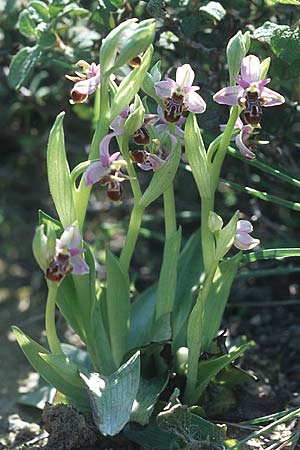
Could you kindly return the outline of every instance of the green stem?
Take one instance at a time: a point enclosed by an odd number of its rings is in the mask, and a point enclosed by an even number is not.
[[[215,242],[214,237],[208,226],[209,220],[209,215],[211,211],[214,211],[214,197],[213,195],[209,198],[201,198],[201,240],[203,260],[205,271],[207,273],[209,272],[214,260],[215,252]]]
[[[185,395],[185,402],[188,404],[195,404],[195,393],[197,382],[199,353],[201,352],[201,342],[203,326],[203,317],[205,306],[213,281],[215,273],[217,269],[217,264],[216,262],[212,265],[211,269],[206,278],[202,289],[199,294],[195,305],[190,315],[188,326],[188,357],[187,380]]]
[[[55,305],[57,289],[57,284],[53,282],[49,281],[47,282],[48,288],[48,294],[46,306],[45,319],[46,333],[49,346],[52,353],[57,354],[63,354],[58,337],[56,332],[55,317]]]
[[[99,158],[99,145],[101,141],[108,131],[111,120],[110,115],[109,92],[109,86],[108,82],[101,83],[100,98],[100,111],[99,120],[92,140],[90,152],[89,156],[89,160],[93,160]],[[82,232],[82,230],[85,218],[88,203],[90,195],[91,187],[85,186],[85,182],[82,176],[79,186],[74,195],[75,199],[76,212],[77,212],[79,230]]]
[[[130,219],[128,230],[124,246],[121,252],[120,259],[120,263],[125,271],[127,272],[129,268],[130,263],[137,240],[140,230],[144,209],[143,207],[139,206],[139,202],[142,196],[140,185],[138,180],[134,166],[130,157],[128,145],[128,137],[124,136],[124,137],[118,139],[122,152],[123,157],[127,163],[127,171],[130,177],[130,182],[134,198],[134,204]]]
[[[144,208],[135,203],[131,215],[127,234],[124,246],[121,252],[120,259],[120,263],[126,273],[128,271],[130,263],[140,230],[144,209]]]
[[[165,236],[167,240],[177,229],[176,220],[176,216],[175,199],[174,194],[173,183],[172,183],[169,188],[165,191],[163,195],[164,201],[164,206],[165,228]]]
[[[213,196],[218,185],[221,169],[224,159],[225,158],[232,134],[234,130],[235,124],[240,112],[240,107],[234,105],[231,110],[230,116],[222,137],[221,141],[213,162],[211,170],[212,192]]]

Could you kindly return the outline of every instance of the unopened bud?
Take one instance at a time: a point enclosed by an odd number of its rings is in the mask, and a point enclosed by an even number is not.
[[[211,211],[209,215],[208,224],[208,226],[211,232],[213,233],[217,232],[221,230],[223,226],[223,221],[221,217],[217,214],[215,212]]]
[[[246,55],[248,50],[246,49],[249,45],[249,39],[250,39],[248,34],[243,35],[240,29],[236,34],[236,35],[231,38],[228,43],[226,53],[227,51],[227,57],[230,79],[230,84],[233,84],[235,78],[239,73],[242,60]]]

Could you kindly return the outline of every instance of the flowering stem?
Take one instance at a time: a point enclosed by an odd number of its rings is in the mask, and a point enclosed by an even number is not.
[[[213,196],[218,185],[221,169],[224,159],[225,158],[230,141],[235,125],[235,124],[240,112],[240,107],[234,105],[231,110],[230,116],[222,137],[220,144],[214,159],[211,172],[212,188],[212,194]]]
[[[167,240],[177,229],[176,220],[175,198],[174,195],[173,182],[169,187],[164,193],[163,195],[164,201],[164,207],[165,229],[165,236]]]
[[[195,305],[190,315],[187,333],[188,355],[187,381],[185,393],[185,402],[188,404],[194,404],[198,399],[195,398],[195,391],[197,382],[198,368],[199,355],[201,351],[201,344],[205,306],[213,281],[217,266],[217,261],[212,266],[205,280],[202,288],[199,294]]]
[[[136,243],[140,229],[144,210],[144,208],[135,203],[131,215],[127,234],[124,246],[121,252],[120,259],[120,264],[127,273],[129,267],[132,256]]]
[[[121,252],[120,258],[120,262],[125,271],[128,271],[133,252],[136,244],[141,225],[144,208],[139,205],[139,202],[142,196],[142,194],[139,183],[134,166],[130,157],[128,146],[128,137],[124,136],[123,139],[119,138],[118,140],[121,148],[123,157],[127,163],[127,171],[130,177],[131,188],[132,188],[134,199],[134,204],[131,215],[127,234],[124,246]]]
[[[108,130],[111,120],[110,116],[109,93],[108,83],[101,84],[100,99],[100,113],[99,118],[95,132],[92,140],[90,152],[89,157],[90,160],[97,159],[99,154],[99,145],[101,141],[106,134]],[[82,232],[85,217],[90,194],[91,189],[90,185],[89,187],[85,186],[85,181],[82,176],[78,189],[75,194],[75,203],[78,221],[79,230]]]
[[[201,202],[201,240],[203,260],[205,272],[208,273],[213,263],[215,254],[215,242],[214,237],[208,226],[209,222],[209,218],[210,212],[214,210],[214,196],[212,195],[211,197],[207,198],[202,197]]]
[[[55,319],[55,305],[57,289],[57,284],[53,282],[49,281],[47,282],[48,288],[48,294],[46,306],[45,319],[46,333],[49,346],[52,353],[57,354],[63,354],[59,340],[56,332]]]

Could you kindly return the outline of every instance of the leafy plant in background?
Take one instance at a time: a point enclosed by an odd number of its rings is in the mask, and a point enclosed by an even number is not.
[[[48,182],[59,220],[40,211],[40,224],[33,240],[33,253],[47,280],[46,331],[50,352],[15,327],[14,333],[27,358],[44,379],[64,395],[66,401],[82,411],[92,411],[96,426],[103,435],[114,436],[122,430],[131,440],[157,448],[193,448],[197,445],[213,444],[222,447],[226,430],[203,419],[204,393],[209,383],[220,383],[224,373],[230,374],[231,363],[244,353],[251,343],[246,343],[227,352],[220,344],[221,338],[217,336],[232,283],[242,261],[300,255],[300,249],[270,249],[243,255],[241,251],[229,257],[233,245],[242,251],[257,247],[259,241],[251,236],[252,226],[247,220],[239,220],[239,211],[235,212],[226,225],[216,212],[214,202],[222,165],[232,137],[236,137],[236,144],[243,158],[254,159],[256,146],[261,143],[256,138],[263,108],[280,104],[285,101],[280,94],[266,87],[270,58],[261,62],[255,55],[247,55],[250,43],[248,33],[237,33],[229,42],[226,50],[231,85],[214,94],[215,101],[231,106],[229,120],[221,133],[205,148],[196,115],[205,112],[206,104],[193,85],[194,72],[188,63],[176,69],[176,80],[169,78],[161,81],[160,62],[151,67],[155,22],[151,19],[138,22],[133,18],[120,24],[103,40],[100,50],[100,64],[80,61],[71,93],[73,103],[85,102],[96,91],[96,114],[97,124],[90,148],[89,158],[70,171],[65,149],[63,126],[64,113],[59,114],[50,133],[47,154]],[[130,183],[133,195],[133,207],[124,246],[118,258],[106,247],[106,282],[102,285],[97,281],[93,253],[81,238],[92,184],[99,183],[107,190],[108,197],[114,202],[120,202],[124,183]],[[165,240],[162,264],[158,282],[135,299],[131,298],[129,270],[145,209],[163,194],[164,201]],[[177,228],[173,181],[179,165],[183,146],[201,198],[201,227],[181,250],[181,229]],[[87,347],[79,353],[75,347],[62,345],[55,331],[55,305]],[[11,66],[11,80],[23,65],[28,49],[16,55]],[[137,170],[145,170],[153,174],[145,192],[141,190]],[[119,85],[115,80],[116,70],[129,65],[130,69]],[[42,33],[51,32],[54,21],[45,32],[34,31],[38,40],[34,52],[40,55]],[[108,148],[112,139],[117,139],[119,151],[111,154]],[[280,172],[266,166],[277,178],[285,178]],[[147,427],[136,428],[131,421]],[[28,14],[22,20],[28,22]]]

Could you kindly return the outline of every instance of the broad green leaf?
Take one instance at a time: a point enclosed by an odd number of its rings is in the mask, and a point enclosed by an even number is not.
[[[61,346],[64,353],[70,360],[73,364],[77,366],[81,370],[86,370],[86,369],[90,371],[92,370],[92,362],[89,354],[87,351],[73,345],[65,343],[62,343]]]
[[[113,358],[111,347],[107,330],[105,325],[109,325],[104,321],[107,321],[107,317],[103,315],[101,308],[101,304],[104,300],[104,296],[101,295],[99,299],[95,302],[94,308],[91,314],[91,323],[90,327],[88,331],[88,350],[94,363],[94,367],[102,374],[107,375],[111,374],[116,368]]]
[[[106,250],[107,285],[106,301],[108,320],[109,337],[114,361],[117,367],[119,367],[125,354],[128,349],[128,334],[130,314],[130,290],[128,274],[124,272],[120,264],[119,259],[112,254],[108,246],[107,245]]]
[[[202,340],[201,347],[202,351],[208,350],[211,342],[218,332],[220,328],[225,308],[230,292],[232,283],[240,264],[242,258],[242,254],[240,251],[238,254],[231,258],[221,262],[215,274],[213,281],[204,309]]]
[[[159,378],[157,377],[149,379],[150,380],[141,377],[137,394],[135,401],[133,405],[133,409],[129,420],[143,425],[149,424],[149,420],[159,396],[166,386],[169,378]]]
[[[129,104],[130,104],[135,95],[139,90],[150,64],[153,52],[153,48],[154,47],[150,46],[143,56],[140,66],[134,69],[124,78],[120,84],[112,102],[111,109],[111,121]]]
[[[212,448],[218,447],[223,448],[224,441],[226,434],[226,426],[215,425],[197,415],[192,413],[186,405],[176,404],[158,413],[157,422],[160,428],[176,436],[175,441],[186,444],[184,448]],[[193,443],[193,447],[190,444]]]
[[[128,338],[128,348],[130,349],[139,348],[145,344],[150,342],[150,338],[151,334],[152,326],[154,319],[154,313],[155,303],[157,292],[157,285],[154,285],[142,292],[140,296],[132,302],[131,306],[130,325],[129,333]]]
[[[173,307],[175,299],[177,275],[177,263],[179,255],[181,242],[181,228],[180,228],[165,240],[163,259],[159,278],[156,305],[156,318],[158,319],[162,316],[173,311]]]
[[[285,61],[291,64],[295,61],[300,59],[300,32],[298,28],[292,28],[288,26],[282,26],[282,27],[275,29],[272,35],[270,44],[271,44],[272,49],[276,56],[281,58]]]
[[[33,9],[35,16],[36,14],[36,18],[42,20],[40,21],[48,22],[50,18],[49,10],[48,6],[44,2],[37,0],[32,0],[28,5],[28,9],[31,13],[32,15],[32,11]]]
[[[284,4],[292,4],[290,5],[300,6],[300,1],[298,0],[279,0],[279,3]]]
[[[26,393],[21,395],[16,402],[22,405],[32,406],[37,408],[43,410],[46,404],[48,403],[52,404],[57,390],[49,385],[45,385],[38,388],[31,392]]]
[[[171,450],[176,438],[175,434],[168,433],[159,428],[155,421],[151,420],[149,425],[146,427],[138,426],[138,427],[134,424],[130,424],[126,426],[123,432],[126,437],[132,441],[138,444],[143,448],[151,450]]]
[[[23,86],[30,76],[34,68],[40,57],[41,53],[41,48],[37,45],[33,47],[25,47],[20,50],[13,58],[11,62],[9,71],[8,80],[10,86],[15,89],[19,89],[22,85]]]
[[[151,332],[149,336],[149,341],[145,344],[152,343],[163,343],[171,340],[172,336],[172,334],[171,311],[159,317],[159,319],[155,320],[152,326]]]
[[[38,42],[41,48],[49,48],[55,45],[57,40],[55,35],[49,30],[45,30],[40,34]]]
[[[221,3],[214,1],[209,1],[209,2],[199,8],[199,11],[206,14],[207,15],[212,19],[218,21],[222,20],[225,16],[226,15],[226,11],[223,7]]]
[[[63,227],[66,228],[71,225],[76,221],[76,214],[73,199],[72,189],[69,166],[67,160],[65,148],[63,125],[64,111],[58,115],[54,124],[50,132],[47,151],[47,161],[48,179],[51,195]]]
[[[198,366],[198,373],[196,389],[196,398],[200,397],[213,377],[214,377],[223,369],[234,361],[246,351],[249,347],[254,345],[253,342],[249,342],[249,343],[241,345],[241,346],[231,351],[227,354],[209,359],[210,360],[200,360]]]
[[[30,363],[35,369],[45,380],[47,382],[58,390],[72,400],[73,404],[77,405],[81,408],[87,409],[89,406],[88,397],[84,389],[72,385],[56,370],[46,361],[42,358],[40,354],[49,354],[49,352],[43,347],[24,334],[21,330],[16,327],[12,327],[13,332],[22,350]]]
[[[84,389],[84,384],[82,380],[79,375],[77,367],[67,356],[58,354],[45,353],[39,352],[39,356],[47,363],[60,375],[65,379],[65,381],[75,387]]]
[[[187,157],[201,197],[209,198],[211,189],[210,182],[210,175],[206,153],[202,138],[195,114],[189,114],[186,124],[185,129],[185,149]]]
[[[140,200],[139,205],[144,208],[148,206],[153,202],[170,186],[173,181],[179,165],[181,154],[181,147],[178,141],[175,147],[167,160],[154,174],[149,185]]]
[[[18,20],[18,24],[20,33],[29,38],[35,38],[36,36],[36,24],[34,20],[32,18],[29,11],[25,8],[20,14]]]
[[[120,367],[117,371],[106,377],[94,372],[87,375],[82,373],[80,375],[87,387],[91,402],[95,424],[101,433],[106,436],[113,436],[119,433],[130,419],[135,399],[136,399],[139,386],[140,376],[140,353],[136,352],[129,360]]]

